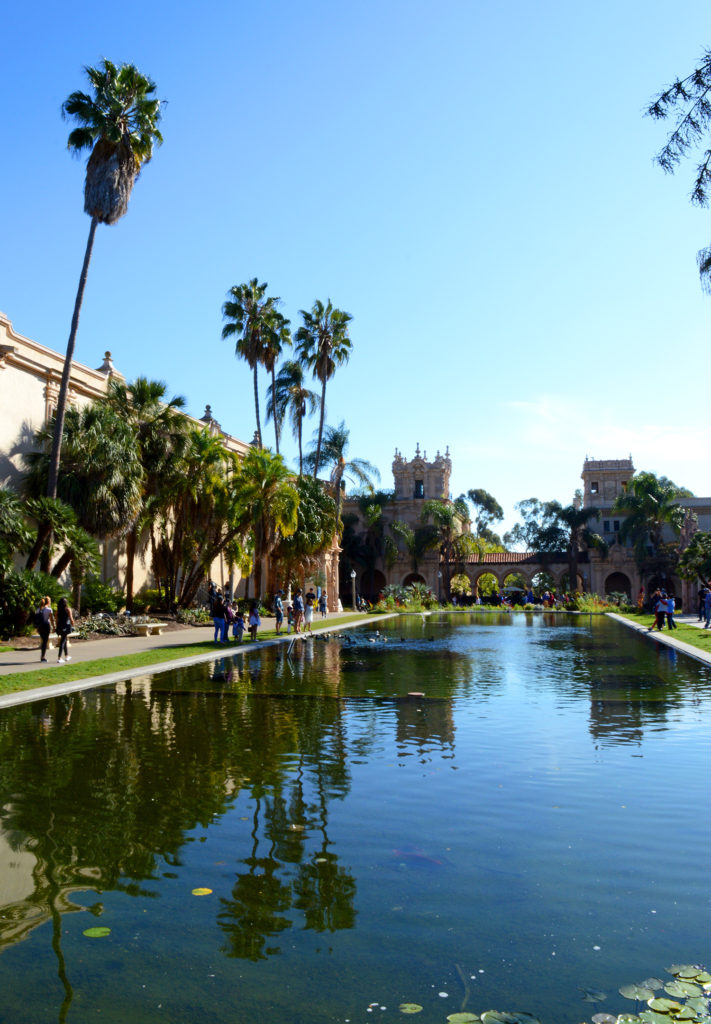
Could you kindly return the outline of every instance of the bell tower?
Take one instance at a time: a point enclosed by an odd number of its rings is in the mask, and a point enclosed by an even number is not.
[[[395,490],[395,500],[430,499],[445,499],[449,497],[449,487],[452,465],[448,446],[443,456],[438,450],[434,460],[428,461],[426,451],[421,452],[418,442],[414,458],[408,462],[403,456],[401,452],[396,449],[392,467]]]

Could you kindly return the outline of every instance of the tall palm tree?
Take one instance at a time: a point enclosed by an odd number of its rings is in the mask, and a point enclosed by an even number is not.
[[[680,503],[681,499],[691,496],[691,492],[678,486],[665,476],[657,477],[653,472],[639,472],[629,481],[626,493],[617,497],[611,511],[626,516],[620,525],[619,538],[624,541],[630,540],[634,546],[638,564],[643,567],[650,554],[656,559],[664,547],[663,534],[666,527],[678,537],[686,512]],[[663,571],[664,557],[658,567]]]
[[[87,165],[84,193],[84,210],[92,219],[73,314],[58,398],[46,495],[56,498],[61,448],[69,380],[80,313],[96,229],[99,223],[114,224],[125,214],[134,184],[142,166],[152,158],[154,144],[163,142],[158,126],[161,118],[160,101],[154,96],[156,87],[152,80],[142,75],[133,64],[124,64],[119,67],[105,59],[98,68],[86,67],[85,71],[93,89],[93,95],[78,91],[71,94],[62,106],[63,116],[79,122],[68,137],[68,148],[77,155],[87,148],[91,150]]]
[[[270,350],[276,346],[281,334],[288,330],[288,322],[278,311],[279,298],[266,296],[267,283],[259,284],[256,276],[247,283],[234,286],[228,292],[229,297],[222,307],[223,319],[228,321],[222,329],[222,339],[236,337],[235,354],[246,361],[253,372],[255,411],[259,448],[263,447],[259,407],[258,366],[268,364]]]
[[[468,509],[465,501],[459,497],[453,502],[437,499],[426,500],[422,507],[421,519],[424,523],[431,522],[439,532],[439,547],[444,571],[445,597],[450,600],[450,582],[452,561],[478,550],[478,543],[470,533],[464,531],[464,524],[469,521]]]
[[[333,307],[330,298],[326,305],[317,300],[310,311],[300,310],[303,323],[298,329],[295,335],[298,356],[321,383],[321,404],[318,437],[312,475],[316,478],[319,469],[324,425],[326,384],[333,376],[337,367],[348,361],[352,345],[348,333],[348,325],[353,318],[350,314]]]
[[[380,474],[377,468],[366,460],[358,458],[347,460],[346,456],[349,445],[349,431],[342,420],[337,427],[326,425],[323,434],[321,452],[321,464],[325,467],[331,467],[330,481],[337,510],[337,528],[339,528],[343,499],[342,484],[343,478],[348,478],[373,491],[372,477],[380,481]],[[315,465],[317,456],[315,449],[306,456],[307,467],[311,468]]]
[[[298,522],[299,493],[294,484],[292,476],[282,457],[266,450],[251,448],[241,461],[239,476],[236,482],[241,502],[246,510],[254,537],[254,597],[261,598],[262,576],[262,560],[270,555],[281,538],[289,536],[295,532]]]
[[[148,523],[146,512],[151,506],[149,499],[159,492],[162,480],[169,471],[169,464],[182,454],[187,442],[187,421],[179,411],[186,405],[183,396],[174,396],[166,402],[166,384],[140,377],[128,385],[118,380],[110,380],[106,400],[108,404],[131,428],[135,438],[136,448],[143,470],[141,514],[132,523],[126,535],[126,605],[130,612],[133,608],[134,586],[134,568],[140,533],[144,534]]]
[[[271,377],[271,383],[267,392],[272,393],[276,392],[276,366],[285,346],[292,344],[291,333],[289,325],[290,321],[277,312],[274,316],[274,322],[272,330],[268,332],[265,343],[263,360],[265,368]],[[274,416],[275,442],[276,455],[280,453],[280,443],[281,421]],[[271,414],[271,406],[268,398],[267,411],[267,420]]]
[[[302,446],[304,417],[308,414],[312,415],[319,406],[320,400],[318,395],[306,387],[304,365],[296,360],[287,360],[281,367],[268,391],[267,414],[280,423],[279,431],[287,414],[290,419],[293,435],[298,440],[299,458],[299,476],[303,475],[303,457]]]
[[[589,528],[589,520],[600,518],[600,509],[593,507],[578,507],[575,503],[563,507],[556,500],[546,503],[547,516],[553,520],[563,537],[568,556],[568,584],[571,591],[577,590],[578,570],[578,557],[581,550],[586,547],[598,548],[603,554],[607,554],[608,545],[602,536]]]

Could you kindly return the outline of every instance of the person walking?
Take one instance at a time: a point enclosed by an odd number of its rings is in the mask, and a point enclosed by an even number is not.
[[[68,652],[68,636],[73,630],[75,624],[71,609],[66,598],[62,597],[58,603],[56,621],[56,630],[60,639],[58,653],[58,663],[68,662],[72,659]]]
[[[35,617],[36,621],[36,627],[41,640],[41,662],[48,662],[46,656],[51,632],[56,629],[56,625],[51,605],[51,597],[45,596],[41,601]]]
[[[648,631],[653,631],[656,627],[660,632],[663,628],[666,608],[663,602],[662,593],[658,587],[653,593],[651,601],[652,612],[654,616],[653,622]]]
[[[318,600],[318,608],[322,618],[327,618],[327,592],[324,590],[322,590]]]

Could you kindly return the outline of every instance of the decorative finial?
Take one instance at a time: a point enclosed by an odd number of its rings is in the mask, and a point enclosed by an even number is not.
[[[110,351],[106,351],[104,355],[104,360],[102,364],[98,369],[98,372],[103,373],[108,375],[116,371],[112,362],[112,356]]]
[[[418,440],[416,447],[416,451],[415,453],[416,457],[419,457],[420,455],[420,449],[419,442]]]
[[[213,418],[212,413],[211,404],[206,404],[204,416],[203,415],[202,420],[206,422],[211,422]]]

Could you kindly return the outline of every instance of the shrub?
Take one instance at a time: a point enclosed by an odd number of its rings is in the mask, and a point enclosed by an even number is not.
[[[176,620],[181,623],[189,625],[199,625],[212,622],[212,619],[207,609],[202,607],[196,607],[198,608],[179,609],[176,614]]]
[[[156,588],[143,588],[133,596],[133,613],[140,614],[163,607],[161,596],[161,592]]]
[[[0,589],[0,635],[7,636],[34,631],[34,625],[31,621],[31,616],[44,596],[50,596],[54,608],[60,597],[69,597],[68,593],[52,575],[25,569],[18,571],[10,570],[4,575]]]
[[[101,611],[115,613],[125,604],[125,598],[122,592],[110,584],[101,582],[93,576],[82,585],[82,610],[88,613]]]
[[[81,638],[85,639],[93,633],[116,636],[134,636],[139,635],[131,617],[118,616],[114,618],[110,618],[103,615],[97,615],[84,618],[77,622],[75,628]]]

